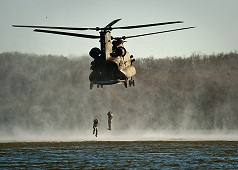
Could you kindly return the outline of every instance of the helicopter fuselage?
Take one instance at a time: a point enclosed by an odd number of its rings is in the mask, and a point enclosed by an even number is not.
[[[92,84],[103,85],[108,85],[120,83],[124,83],[126,87],[126,84],[127,80],[131,78],[136,74],[136,70],[134,66],[132,64],[133,61],[132,57],[129,52],[128,53],[124,47],[122,39],[118,39],[112,40],[111,36],[110,31],[101,31],[100,34],[100,39],[101,49],[95,48],[92,49],[89,53],[94,60],[91,63],[91,67],[90,67],[92,71],[89,77],[90,83],[90,87],[94,85]]]

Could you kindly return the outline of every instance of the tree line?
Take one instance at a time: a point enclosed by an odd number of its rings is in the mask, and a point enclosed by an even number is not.
[[[73,58],[69,58],[64,56],[44,55],[29,54],[16,52],[6,52],[0,54],[0,125],[1,131],[17,128],[29,130],[58,129],[56,130],[80,129],[78,130],[91,128],[93,118],[97,117],[102,123],[106,123],[106,114],[110,109],[114,114],[114,126],[118,129],[201,129],[238,129],[238,113],[238,52],[212,54],[210,55],[195,53],[188,57],[179,57],[155,58],[151,57],[138,59],[133,63],[137,70],[137,74],[135,77],[135,87],[128,87],[127,89],[121,84],[99,88],[89,89],[89,79],[91,58],[87,56]]]

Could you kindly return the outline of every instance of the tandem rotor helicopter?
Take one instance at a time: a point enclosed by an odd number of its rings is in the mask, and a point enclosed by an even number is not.
[[[135,86],[135,82],[133,77],[136,73],[136,69],[132,64],[135,60],[131,54],[126,50],[123,43],[124,43],[126,39],[145,36],[170,32],[188,29],[194,28],[196,27],[186,27],[182,28],[150,33],[129,36],[115,37],[111,36],[111,31],[117,29],[132,29],[150,27],[162,25],[174,24],[179,23],[184,23],[181,21],[167,22],[147,24],[137,25],[118,27],[111,27],[122,19],[116,19],[104,27],[87,28],[69,27],[64,27],[58,26],[54,27],[48,26],[39,26],[17,25],[11,25],[14,27],[18,27],[37,28],[33,31],[38,32],[71,36],[84,38],[95,39],[99,39],[100,44],[100,48],[95,47],[90,50],[89,55],[94,59],[91,63],[91,67],[90,68],[92,71],[89,76],[90,84],[90,89],[92,89],[93,85],[97,85],[98,88],[104,85],[109,85],[123,83],[126,88],[129,86]],[[57,31],[49,30],[44,30],[47,29],[70,30],[78,31],[89,30],[94,30],[99,31],[99,36],[95,35],[83,34],[68,32]]]

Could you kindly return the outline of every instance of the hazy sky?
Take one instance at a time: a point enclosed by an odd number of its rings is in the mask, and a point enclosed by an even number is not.
[[[181,24],[168,25],[148,28],[128,30],[113,30],[111,35],[115,36],[132,35],[192,26],[196,26],[195,29],[186,30],[143,37],[130,39],[125,43],[126,49],[136,57],[145,57],[152,56],[159,58],[177,56],[188,56],[195,52],[203,53],[207,54],[223,52],[228,52],[238,50],[238,14],[237,10],[238,4],[238,0],[122,0],[118,1],[106,0],[10,0],[0,0],[0,53],[5,52],[15,51],[40,54],[75,55],[79,56],[87,54],[92,47],[99,47],[99,42],[96,40],[33,32],[32,28],[14,28],[10,25],[16,24],[31,25],[65,26],[76,27],[103,27],[115,19],[123,19],[113,26],[122,26],[160,22],[175,21],[181,20],[185,22]],[[97,31],[81,31],[78,33],[92,34],[99,35]]]

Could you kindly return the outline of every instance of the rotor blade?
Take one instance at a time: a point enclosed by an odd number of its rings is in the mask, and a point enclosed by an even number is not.
[[[97,30],[95,31],[104,30],[108,30],[108,28],[113,29],[131,29],[138,28],[149,27],[161,25],[173,24],[180,23],[184,23],[181,21],[168,22],[160,23],[147,24],[139,25],[130,26],[118,27],[110,27],[122,19],[117,19],[115,20],[110,23],[105,27],[104,28],[96,27],[94,28],[90,27],[92,28],[88,27],[90,28],[84,27],[81,28],[77,27],[70,27],[54,26],[55,27],[49,26],[38,26],[22,25],[12,25],[13,27],[17,27],[34,28],[38,28],[55,29],[72,30]]]
[[[116,23],[122,19],[117,19],[108,24],[105,28],[112,28],[110,27]]]
[[[84,34],[72,33],[64,32],[56,31],[46,30],[36,29],[33,31],[38,32],[48,33],[62,35],[70,36],[79,37],[86,38],[95,39],[99,39],[100,37],[101,36],[91,35]]]
[[[166,25],[170,24],[183,23],[183,21],[173,21],[175,22],[170,22],[158,23],[148,24],[138,25],[130,26],[116,27],[112,27],[112,29],[131,29],[138,28],[149,27],[161,25]]]
[[[101,29],[97,27],[95,28],[84,28],[70,27],[64,27],[58,26],[54,27],[48,26],[35,26],[21,25],[11,25],[14,27],[19,27],[34,28],[40,28],[53,29],[57,29],[72,30],[97,30]]]
[[[123,38],[125,39],[139,37],[151,35],[163,33],[176,31],[188,29],[194,28],[196,27],[186,27],[184,28],[176,29],[164,31],[150,33],[142,34],[131,36],[124,36]]]

